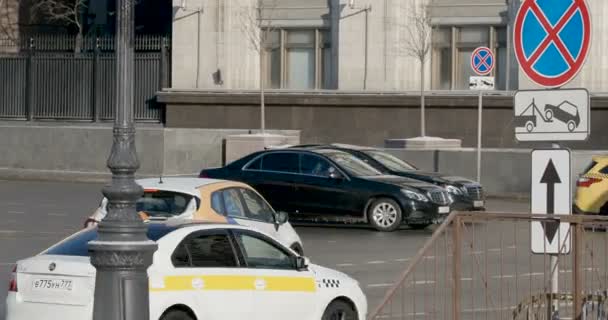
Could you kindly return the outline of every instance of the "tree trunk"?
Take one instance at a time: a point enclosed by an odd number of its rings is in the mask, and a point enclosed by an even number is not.
[[[265,76],[264,78],[265,73],[264,62],[264,56],[263,58],[264,53],[263,49],[260,47],[259,52],[260,80],[260,105],[261,109],[260,111],[261,131],[263,135],[265,132],[265,108],[264,89],[265,85],[264,82]]]
[[[82,52],[82,43],[83,41],[82,32],[80,29],[75,40],[74,53],[78,54]]]
[[[425,113],[425,101],[424,88],[425,82],[424,69],[425,63],[424,59],[421,59],[421,65],[420,69],[421,81],[420,88],[421,102],[420,100],[421,108],[421,136],[424,137],[426,136]]]

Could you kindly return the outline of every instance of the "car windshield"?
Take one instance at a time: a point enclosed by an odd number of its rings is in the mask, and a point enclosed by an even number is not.
[[[344,170],[350,174],[354,176],[374,176],[381,175],[381,172],[380,172],[356,157],[348,153],[342,151],[332,150],[318,150],[319,153],[325,155],[337,164]]]
[[[96,240],[98,235],[97,228],[89,228],[78,232],[67,238],[43,252],[42,254],[53,255],[76,256],[89,256],[88,245],[88,241]],[[176,228],[162,224],[150,224],[148,228],[147,237],[153,241],[157,241],[175,229]]]
[[[390,154],[384,152],[378,151],[365,151],[366,154],[370,156],[375,160],[379,162],[386,167],[392,171],[413,171],[417,170],[417,168],[402,160]]]

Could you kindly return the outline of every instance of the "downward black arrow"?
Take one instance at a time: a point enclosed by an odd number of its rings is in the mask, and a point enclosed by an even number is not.
[[[561,180],[552,160],[550,159],[548,164],[542,177],[540,183],[547,185],[547,197],[546,210],[548,215],[551,215],[555,213],[555,184],[561,183]],[[559,222],[551,221],[553,222],[543,222],[542,224],[545,234],[550,243],[552,243],[556,233],[559,226]]]

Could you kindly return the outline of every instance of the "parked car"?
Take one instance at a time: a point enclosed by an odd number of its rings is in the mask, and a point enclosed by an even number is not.
[[[608,156],[595,156],[587,167],[582,173],[577,182],[574,210],[575,213],[584,214],[595,214],[608,215]]]
[[[158,249],[153,256],[153,262],[148,270],[150,299],[150,319],[171,320],[220,319],[224,320],[253,319],[299,319],[303,320],[352,319],[364,320],[367,312],[367,301],[357,281],[342,273],[310,263],[309,260],[276,241],[270,235],[249,227],[225,224],[183,222],[178,220],[169,222],[148,222],[148,237],[157,243]],[[97,227],[85,229],[51,247],[40,254],[17,262],[11,278],[6,303],[6,320],[92,319],[95,286],[96,270],[90,263],[88,242],[97,239]]]
[[[246,184],[237,182],[208,179],[177,177],[150,179],[143,179],[135,181],[144,188],[144,195],[137,201],[136,208],[144,220],[162,220],[183,219],[240,224],[256,228],[272,235],[298,253],[303,254],[303,247],[300,238],[288,221],[288,215],[284,212],[276,212],[259,193]],[[103,198],[99,207],[85,222],[85,227],[96,226],[107,214],[107,199]]]
[[[381,172],[385,174],[395,175],[414,179],[430,183],[445,188],[453,199],[452,210],[484,210],[485,206],[485,198],[483,189],[480,183],[466,178],[434,172],[429,172],[420,170],[413,165],[388,153],[375,148],[338,144],[334,144],[328,147],[344,151],[352,154]],[[318,148],[319,146],[308,146],[312,148]],[[325,148],[328,146],[320,146]]]
[[[367,222],[376,229],[382,231],[391,231],[396,229],[403,223],[415,228],[424,228],[435,222],[441,221],[450,211],[451,200],[449,195],[444,189],[431,184],[407,178],[383,174],[351,154],[343,151],[330,148],[265,150],[248,155],[222,168],[201,170],[200,177],[235,180],[244,182],[254,187],[276,208],[296,215],[301,214],[331,217],[354,217]]]

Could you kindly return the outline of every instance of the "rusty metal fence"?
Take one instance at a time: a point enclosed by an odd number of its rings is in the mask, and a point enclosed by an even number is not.
[[[465,213],[455,212],[436,231],[412,261],[378,307],[371,311],[369,319],[503,319],[550,320],[559,319],[604,320],[608,318],[608,218],[588,216],[562,216],[557,220],[556,216],[481,212]],[[570,226],[565,234],[559,231],[556,237],[560,244],[557,265],[551,265],[551,256],[547,254],[531,254],[531,225],[532,221],[544,223],[559,221]],[[552,275],[557,275],[557,288],[552,287]],[[571,245],[568,252],[566,243]]]
[[[72,44],[68,38],[46,38],[31,40],[28,48],[15,53],[0,53],[0,119],[15,120],[60,120],[97,121],[112,120],[114,116],[115,94],[115,56],[112,38],[85,39],[83,53],[68,52]],[[136,40],[135,67],[135,104],[134,117],[139,122],[162,122],[163,111],[155,99],[156,92],[165,87],[170,87],[170,66],[169,39],[156,37],[150,39],[139,36]]]

